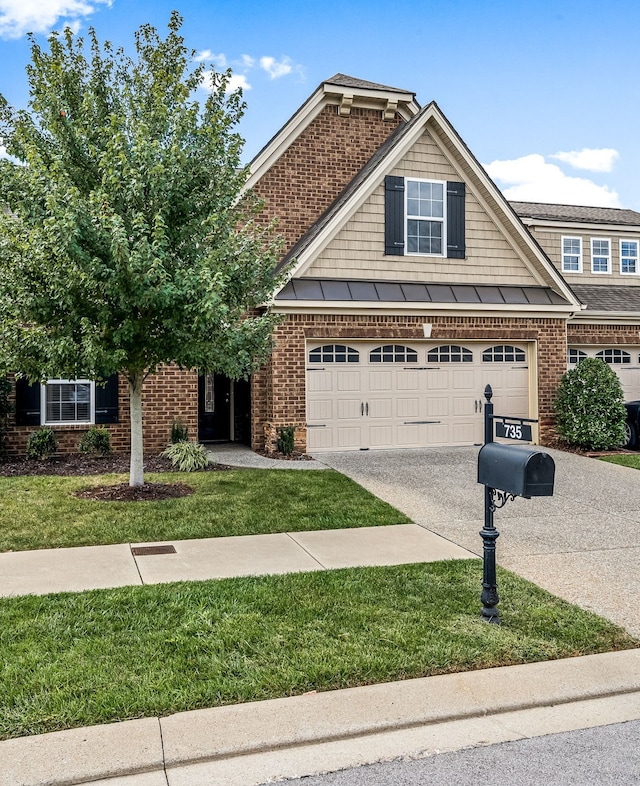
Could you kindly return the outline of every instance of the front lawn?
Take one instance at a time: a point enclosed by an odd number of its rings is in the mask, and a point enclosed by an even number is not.
[[[490,625],[480,618],[481,561],[468,560],[390,567],[366,568],[125,588],[78,593],[0,599],[0,739],[125,719],[164,715],[187,710],[430,675],[582,655],[638,646],[638,642],[612,623],[572,606],[505,570],[498,570],[503,625]]]
[[[633,454],[618,454],[609,456],[601,457],[601,460],[612,463],[636,469],[640,469],[640,454],[635,453]]]
[[[410,522],[407,517],[336,471],[255,470],[241,469],[217,472],[149,474],[146,480],[169,483],[179,481],[194,487],[195,494],[177,499],[139,502],[100,502],[76,498],[73,492],[86,487],[122,482],[127,478],[117,475],[99,475],[76,477],[41,476],[0,477],[0,551],[11,551],[60,547],[169,540],[385,525]]]

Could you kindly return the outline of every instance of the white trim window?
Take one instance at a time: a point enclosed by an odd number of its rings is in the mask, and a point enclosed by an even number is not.
[[[447,185],[445,181],[435,181],[407,179],[405,191],[406,241],[406,254],[445,256],[446,252],[446,233],[445,229]]]
[[[582,237],[568,236],[562,236],[561,240],[562,244],[562,272],[568,272],[583,273]]]
[[[59,425],[90,424],[95,422],[95,385],[93,381],[82,379],[75,380],[59,379],[50,379],[42,386],[41,407],[41,422],[47,425]]]
[[[638,264],[638,240],[626,240],[620,239],[620,273],[623,275],[635,275],[639,273]]]
[[[604,238],[591,238],[591,271],[595,274],[607,274],[611,273],[611,243],[610,239]]]

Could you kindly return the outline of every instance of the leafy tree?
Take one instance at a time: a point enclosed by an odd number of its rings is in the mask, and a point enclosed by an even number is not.
[[[256,222],[260,206],[249,193],[239,198],[248,174],[240,165],[242,141],[235,128],[245,108],[239,91],[227,93],[230,75],[192,66],[194,53],[186,49],[180,31],[183,19],[174,11],[164,40],[151,25],[144,25],[136,32],[134,60],[89,32],[88,44],[68,30],[50,35],[46,52],[31,37],[30,98],[28,110],[15,110],[0,96],[0,134],[12,159],[0,163],[0,367],[24,372],[33,381],[54,377],[103,379],[117,370],[128,378],[131,409],[131,485],[143,484],[141,395],[143,380],[164,364],[222,372],[233,378],[245,377],[269,355],[273,316],[258,308],[273,292],[278,245],[271,229]],[[206,79],[211,91],[201,102],[196,93]]]
[[[586,358],[575,367],[564,374],[558,387],[554,408],[559,436],[571,445],[593,450],[601,450],[619,447],[624,441],[625,435],[626,410],[623,401],[623,394],[619,379],[613,370],[602,359]]]

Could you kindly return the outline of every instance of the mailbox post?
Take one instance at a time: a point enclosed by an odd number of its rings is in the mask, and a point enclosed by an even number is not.
[[[482,616],[490,623],[499,624],[499,613],[496,607],[499,602],[496,574],[496,541],[500,533],[495,529],[493,517],[495,509],[492,500],[492,489],[485,484],[484,495],[484,525],[480,533],[483,543],[483,576],[481,600],[483,605]],[[485,445],[493,442],[493,415],[492,390],[491,385],[486,385],[484,393],[486,400],[484,411],[484,441]]]
[[[508,500],[514,500],[516,496],[527,498],[534,496],[553,496],[555,465],[552,457],[543,452],[513,445],[493,442],[493,420],[501,416],[494,416],[491,387],[487,385],[484,392],[486,400],[484,417],[485,441],[478,455],[478,482],[484,484],[484,526],[480,533],[483,541],[483,566],[482,615],[488,622],[499,624],[499,613],[497,607],[499,600],[496,579],[496,543],[499,533],[494,526],[493,517],[495,510],[504,506]]]

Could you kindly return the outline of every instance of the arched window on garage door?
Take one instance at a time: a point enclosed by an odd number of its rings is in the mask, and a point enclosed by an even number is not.
[[[526,356],[524,351],[512,345],[496,345],[483,351],[481,360],[485,363],[518,362],[525,362]]]
[[[567,361],[569,365],[576,365],[588,357],[585,351],[574,348],[569,348],[568,353]]]
[[[473,352],[465,347],[457,345],[442,345],[428,351],[427,356],[427,362],[432,363],[444,363],[473,362]]]
[[[359,352],[353,348],[342,344],[328,344],[313,349],[309,353],[309,363],[359,363]]]
[[[611,365],[616,365],[631,364],[631,354],[624,350],[610,348],[599,351],[596,355],[596,357],[601,359]]]
[[[370,362],[375,363],[417,363],[417,352],[409,347],[402,345],[393,345],[389,344],[378,347],[371,351],[369,357]]]

